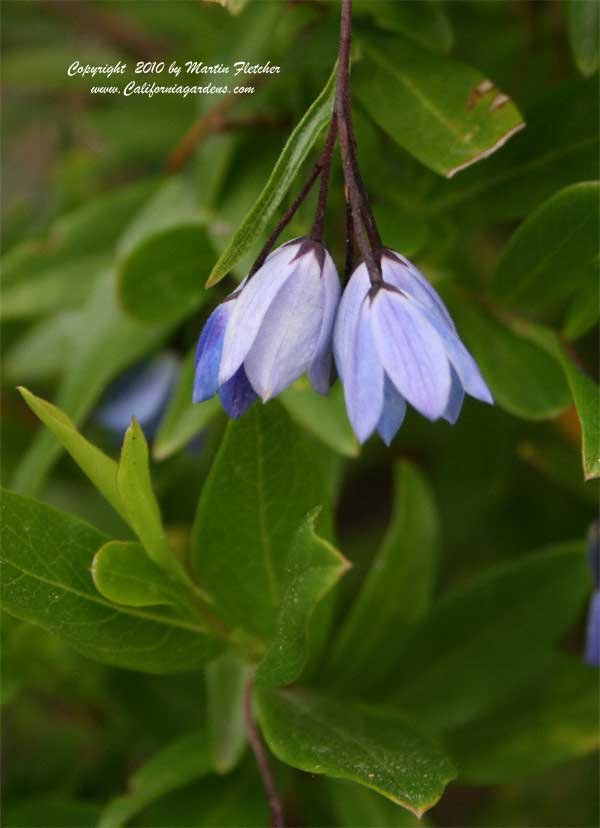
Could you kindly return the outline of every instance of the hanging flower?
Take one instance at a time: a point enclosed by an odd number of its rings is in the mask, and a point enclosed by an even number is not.
[[[364,442],[376,428],[388,446],[402,424],[408,402],[429,420],[444,418],[454,424],[460,413],[465,393],[492,405],[493,398],[475,362],[461,341],[447,310],[440,297],[415,266],[399,254],[385,249],[381,255],[381,282],[373,285],[364,262],[355,270],[342,296],[334,332],[334,350],[337,368],[343,383],[347,409],[352,426],[360,442]]]

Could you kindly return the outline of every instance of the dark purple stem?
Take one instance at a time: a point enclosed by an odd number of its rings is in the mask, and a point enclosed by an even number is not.
[[[322,172],[316,217],[315,218],[311,233],[311,238],[313,241],[322,242],[326,207],[329,190],[330,177],[333,151],[337,134],[337,116],[334,111],[323,152],[320,159],[322,166]]]
[[[252,703],[253,685],[251,679],[246,686],[244,697],[244,710],[245,722],[248,738],[258,766],[267,795],[271,812],[272,828],[285,828],[285,822],[282,804],[274,784],[267,758],[261,739],[255,727],[252,714]]]

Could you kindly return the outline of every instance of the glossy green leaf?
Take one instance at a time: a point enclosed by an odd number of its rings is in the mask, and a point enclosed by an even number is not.
[[[247,684],[250,679],[252,668],[234,652],[230,650],[209,664],[205,669],[207,698],[207,736],[212,767],[219,774],[229,774],[242,757],[247,741],[244,714],[244,696]]]
[[[403,2],[389,2],[389,0],[354,0],[353,11],[355,16],[361,13],[369,14],[379,27],[387,31],[396,32],[407,35],[426,47],[447,53],[452,45],[453,35],[450,22],[442,6],[435,0],[403,0]]]
[[[25,388],[20,387],[19,391],[31,409],[52,432],[100,492],[119,514],[127,520],[126,515],[117,486],[117,463],[88,441],[80,434],[71,420],[57,407],[33,394]]]
[[[260,236],[276,213],[308,154],[332,116],[337,70],[336,66],[320,95],[313,103],[293,131],[284,147],[262,192],[214,267],[207,282],[207,287],[217,284],[234,266],[239,259]]]
[[[309,626],[316,606],[335,585],[351,565],[333,546],[318,535],[315,526],[320,507],[308,515],[297,531],[289,554],[276,633],[264,658],[256,672],[255,681],[256,687],[270,687],[289,684],[297,680],[304,670],[309,659]]]
[[[428,52],[401,35],[393,37],[365,33],[360,39],[367,56],[358,64],[353,80],[353,87],[360,102],[379,126],[420,161],[441,175],[451,177],[461,170],[491,155],[524,126],[523,118],[510,99],[477,70],[446,57]]]
[[[75,425],[79,426],[95,405],[107,384],[120,372],[159,344],[171,330],[171,325],[161,323],[153,326],[142,325],[131,320],[117,309],[115,300],[113,273],[105,273],[98,282],[90,299],[79,318],[77,334],[77,347],[66,354],[64,374],[56,396],[55,404],[70,417]],[[61,446],[51,434],[42,429],[35,437],[15,473],[12,484],[13,488],[26,493],[32,494],[39,490],[52,466],[60,454]]]
[[[125,825],[142,810],[162,796],[206,775],[210,770],[206,732],[202,730],[193,730],[161,750],[131,776],[127,793],[110,801],[103,811],[98,824],[98,828],[120,828]]]
[[[520,779],[529,774],[535,774],[550,766],[568,761],[596,750],[600,743],[598,728],[598,697],[600,690],[598,672],[575,657],[560,655],[541,677],[475,723],[449,734],[448,744],[459,768],[460,780],[467,784],[490,785]]]
[[[199,224],[189,224],[161,231],[141,242],[120,262],[118,279],[120,300],[126,312],[135,318],[148,323],[178,321],[196,310],[207,296],[204,286],[204,275],[208,273],[214,257],[213,250],[205,231]]]
[[[314,391],[306,378],[302,378],[280,395],[280,400],[292,418],[301,426],[308,430],[322,441],[327,446],[343,456],[356,457],[360,451],[360,447],[348,420],[341,383],[334,385],[328,396],[324,397]]]
[[[535,210],[518,229],[504,249],[495,273],[494,292],[501,300],[518,306],[530,312],[543,307],[549,302],[564,298],[576,292],[590,280],[596,285],[599,244],[597,231],[600,221],[600,182],[582,182],[563,189]]]
[[[566,0],[567,27],[571,49],[577,66],[583,75],[589,76],[595,73],[600,63],[600,3],[596,0]]]
[[[486,312],[466,303],[461,297],[451,301],[452,313],[461,336],[475,358],[496,402],[509,413],[522,418],[536,420],[553,418],[570,406],[571,396],[560,365],[553,355]]]
[[[392,521],[356,598],[338,632],[332,648],[328,670],[336,685],[350,687],[356,692],[383,680],[397,663],[400,643],[412,626],[426,611],[431,600],[437,563],[438,527],[436,509],[431,490],[425,478],[417,468],[409,463],[403,462],[397,466],[395,476],[395,503]]]
[[[589,480],[600,476],[600,390],[598,384],[576,364],[563,347],[557,335],[551,329],[521,321],[519,328],[523,335],[547,351],[563,369],[581,425],[582,437],[582,460],[585,479]]]
[[[124,437],[117,474],[117,484],[120,498],[129,523],[136,533],[151,560],[160,567],[168,571],[178,568],[178,563],[169,547],[162,523],[160,508],[153,490],[150,474],[148,446],[143,432],[136,420],[132,417],[132,421]]]
[[[161,569],[149,559],[144,549],[140,544],[120,541],[109,541],[100,548],[93,559],[91,571],[95,586],[101,594],[111,602],[136,607],[140,607],[167,604],[177,604],[177,594]]]
[[[181,449],[191,440],[201,432],[222,409],[218,396],[203,403],[196,404],[192,403],[193,386],[195,367],[195,347],[186,356],[177,385],[173,393],[152,444],[152,455],[155,460],[160,461],[169,457]]]
[[[1,603],[4,610],[20,619],[38,625],[62,638],[71,646],[88,657],[107,664],[150,673],[172,673],[198,668],[220,651],[220,644],[205,635],[205,629],[196,622],[177,617],[167,611],[117,606],[104,599],[94,587],[90,570],[95,552],[110,539],[90,525],[35,501],[5,490],[1,500],[3,573]]]
[[[446,785],[455,775],[452,764],[443,752],[413,730],[396,714],[388,709],[344,703],[301,688],[261,691],[258,695],[259,713],[262,730],[271,750],[280,760],[304,771],[352,780],[376,791],[420,816],[438,801]]]
[[[427,825],[426,821],[418,818],[411,812],[399,807],[388,799],[356,783],[339,780],[327,779],[327,786],[338,825],[342,828],[374,828],[416,828]]]
[[[202,492],[193,531],[192,558],[200,582],[213,596],[217,613],[231,629],[238,627],[267,641],[275,634],[286,575],[287,560],[298,526],[307,513],[316,506],[327,502],[327,478],[323,468],[329,461],[328,452],[298,429],[276,402],[265,406],[256,405],[238,421],[230,422]]]
[[[571,543],[558,545],[527,556],[513,563],[498,565],[438,602],[398,654],[397,688],[388,693],[389,699],[433,731],[470,722],[536,674],[548,661],[550,649],[576,620],[589,591],[589,577],[584,544]]]

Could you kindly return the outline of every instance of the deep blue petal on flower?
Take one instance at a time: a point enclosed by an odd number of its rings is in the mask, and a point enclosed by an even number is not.
[[[592,666],[600,666],[600,590],[596,590],[593,594],[589,610],[585,656],[585,661]]]
[[[121,437],[130,425],[131,417],[135,416],[148,437],[152,436],[168,403],[180,370],[180,363],[175,355],[167,352],[137,364],[126,371],[108,387],[99,406],[94,413],[94,419],[98,424]]]
[[[386,374],[384,381],[384,397],[383,410],[377,426],[377,430],[388,447],[404,421],[407,406],[405,400],[398,392]]]
[[[450,394],[447,406],[442,417],[453,425],[456,423],[462,409],[465,394],[462,384],[454,368],[451,365],[451,377],[452,377]]]
[[[384,280],[401,290],[420,302],[432,312],[454,332],[456,331],[453,321],[443,301],[433,287],[414,264],[400,254],[390,251],[391,255],[383,253],[381,261]],[[398,261],[392,257],[397,257]]]
[[[219,388],[219,370],[225,333],[228,321],[230,317],[234,300],[229,300],[219,305],[213,312],[207,321],[201,333],[196,350],[195,361],[195,370],[193,394],[193,403],[200,403],[213,397]]]
[[[325,258],[321,278],[324,303],[320,333],[312,363],[309,369],[309,377],[313,386],[318,393],[325,395],[329,393],[331,374],[331,354],[334,323],[340,297],[340,283],[336,267],[329,253],[325,250]]]
[[[272,253],[264,264],[248,281],[237,297],[226,332],[219,374],[219,382],[223,383],[233,376],[245,359],[255,341],[269,308],[280,290],[303,266],[302,259],[293,261],[301,243],[285,244]]]
[[[401,395],[422,414],[433,421],[444,415],[449,400],[451,384],[450,367],[443,344],[437,332],[417,307],[413,300],[392,291],[381,289],[373,299],[371,312],[375,344],[385,371]]]
[[[220,387],[219,391],[219,395],[222,405],[229,416],[234,419],[240,418],[251,406],[256,401],[258,397],[248,380],[243,366],[240,366],[236,374]]]
[[[273,298],[263,318],[253,343],[244,360],[246,373],[254,389],[265,401],[275,396],[295,381],[308,370],[313,360],[319,340],[324,312],[325,297],[319,263],[313,251],[301,255],[293,264],[294,270],[292,278],[287,279]],[[252,279],[247,288],[252,287]],[[231,327],[235,323],[232,316]]]

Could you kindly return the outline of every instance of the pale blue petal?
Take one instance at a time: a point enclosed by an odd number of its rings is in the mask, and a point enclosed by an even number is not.
[[[444,415],[449,398],[451,382],[450,366],[441,340],[437,332],[411,300],[387,290],[380,290],[373,301],[372,310],[374,339],[384,369],[398,390],[412,406],[429,419],[434,420]]]
[[[343,381],[345,365],[351,361],[353,356],[356,327],[363,301],[367,296],[370,289],[370,282],[366,266],[363,264],[356,268],[344,290],[339,304],[334,329],[334,355],[339,376]]]
[[[492,395],[480,372],[476,363],[457,335],[450,332],[447,328],[437,317],[422,306],[420,306],[421,312],[436,330],[441,338],[449,359],[455,369],[466,392],[473,397],[489,404],[494,403]]]
[[[217,392],[219,385],[219,370],[226,327],[231,314],[233,304],[237,300],[229,300],[219,305],[210,316],[205,324],[198,341],[195,358],[195,370],[193,394],[193,403],[199,403],[209,399]]]
[[[400,254],[392,253],[402,261],[398,262],[383,253],[381,262],[384,280],[406,293],[420,302],[439,317],[453,332],[457,330],[443,301],[434,288],[414,264]]]
[[[383,395],[384,375],[380,360],[374,345],[371,329],[371,317],[370,302],[368,297],[361,300],[359,315],[354,322],[352,334],[353,346],[347,353],[347,357],[343,363],[343,384],[347,411],[351,424],[359,442],[364,443],[376,428],[383,408]],[[346,324],[351,324],[355,317],[348,316]]]
[[[453,425],[455,424],[461,412],[464,400],[464,390],[456,371],[451,367],[452,384],[451,385],[450,395],[446,409],[442,417]]]
[[[244,361],[247,376],[256,392],[265,400],[274,397],[305,373],[312,363],[320,335],[324,310],[325,297],[321,280],[319,263],[311,252],[302,256],[295,264],[297,268],[292,277],[286,281],[272,301],[262,320],[262,324]]]
[[[585,660],[591,666],[600,666],[600,591],[596,590],[593,594],[589,610],[586,641]]]
[[[396,389],[386,374],[384,381],[384,400],[382,413],[376,429],[388,447],[404,421],[407,407],[406,402]]]
[[[218,381],[222,384],[235,374],[251,348],[269,308],[281,288],[295,273],[301,265],[301,260],[292,261],[298,250],[298,244],[283,245],[272,253],[266,262],[248,281],[237,297],[225,335]]]
[[[246,412],[257,399],[257,395],[248,380],[243,366],[241,366],[233,377],[220,387],[219,391],[219,395],[222,405],[229,416],[233,419],[238,419]]]
[[[331,353],[334,321],[340,298],[340,283],[336,267],[329,253],[325,250],[325,259],[321,277],[321,288],[324,299],[324,306],[320,333],[312,363],[309,370],[309,377],[313,386],[318,393],[325,395],[329,393],[331,368]]]

